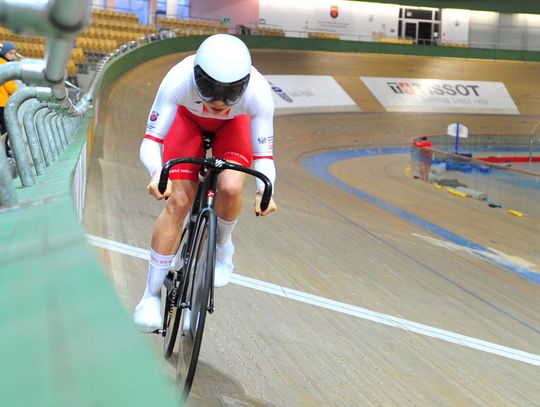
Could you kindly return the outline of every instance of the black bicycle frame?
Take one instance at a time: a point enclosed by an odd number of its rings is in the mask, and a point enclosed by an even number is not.
[[[231,163],[221,159],[211,158],[179,158],[170,160],[163,166],[160,179],[158,186],[159,191],[163,194],[167,187],[169,171],[176,165],[190,163],[201,165],[201,176],[203,177],[199,182],[195,199],[189,214],[190,218],[189,232],[186,256],[182,259],[183,263],[183,268],[186,267],[185,260],[190,257],[194,242],[193,238],[198,226],[197,222],[200,218],[200,214],[205,211],[214,211],[214,198],[219,174],[225,170],[230,169],[243,172],[254,176],[260,179],[264,183],[265,187],[261,201],[261,211],[267,210],[272,194],[272,186],[270,181],[264,174],[246,167]],[[213,314],[214,308],[214,289],[212,283],[210,295],[210,305],[208,311]],[[187,304],[180,304],[179,305],[184,306]]]

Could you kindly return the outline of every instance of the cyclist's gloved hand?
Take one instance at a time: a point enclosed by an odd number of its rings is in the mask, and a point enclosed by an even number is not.
[[[167,199],[171,193],[172,187],[172,181],[168,179],[167,188],[164,194],[160,194],[158,187],[161,171],[161,166],[155,170],[147,187],[148,193],[154,197],[158,200]]]
[[[254,205],[254,209],[256,216],[265,216],[277,210],[278,209],[273,199],[273,197],[271,198],[267,209],[263,212],[261,210],[260,205],[262,197],[262,193],[258,192],[256,194]]]

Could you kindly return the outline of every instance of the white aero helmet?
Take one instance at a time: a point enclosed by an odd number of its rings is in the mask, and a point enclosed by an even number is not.
[[[215,34],[204,40],[197,50],[194,66],[194,76],[198,94],[204,101],[210,103],[216,100],[221,100],[229,106],[237,103],[247,87],[249,81],[251,68],[251,58],[247,46],[237,37],[227,34]]]

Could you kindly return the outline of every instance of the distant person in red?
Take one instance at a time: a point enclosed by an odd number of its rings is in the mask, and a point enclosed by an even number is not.
[[[432,144],[425,135],[424,137],[418,139],[414,139],[412,145],[418,149],[419,169],[419,177],[425,181],[429,181],[429,175],[432,162]]]

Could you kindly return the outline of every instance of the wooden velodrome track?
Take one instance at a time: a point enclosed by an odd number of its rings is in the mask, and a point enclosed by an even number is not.
[[[408,213],[402,216],[344,190],[305,170],[301,161],[311,153],[348,148],[409,146],[412,134],[444,134],[447,124],[459,120],[468,125],[471,133],[528,134],[540,117],[540,83],[531,79],[539,77],[540,64],[379,55],[254,50],[254,65],[265,74],[332,74],[364,112],[282,116],[275,118],[275,156],[278,173],[276,197],[280,212],[263,219],[252,216],[253,181],[247,183],[244,210],[234,235],[236,249],[234,282],[216,293],[216,312],[208,318],[199,365],[190,404],[205,406],[448,406],[452,405],[525,406],[540,405],[540,285],[525,278],[469,249],[445,239],[445,232],[501,253],[499,257],[540,273],[540,223],[529,218],[518,218],[477,201],[460,199],[415,179],[407,171],[408,153],[359,158],[334,164],[329,170],[338,180]],[[147,251],[153,223],[163,204],[146,195],[147,174],[137,156],[149,108],[163,75],[184,53],[148,61],[120,78],[99,102],[99,116],[88,181],[85,227],[89,236],[128,245],[96,250],[126,308],[128,319],[143,290],[147,266],[142,249]],[[503,81],[523,116],[387,114],[359,79],[359,75]],[[148,334],[157,358],[161,357],[161,338]],[[163,362],[173,387],[174,365]],[[414,218],[436,226],[425,229]]]

